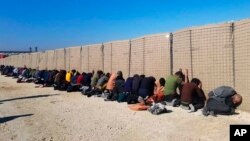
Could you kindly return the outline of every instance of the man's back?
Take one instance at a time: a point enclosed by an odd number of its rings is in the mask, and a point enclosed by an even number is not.
[[[177,90],[178,85],[180,85],[182,81],[182,79],[175,75],[171,75],[167,77],[166,80],[165,89],[164,94],[166,95],[175,94],[176,92],[176,88]]]

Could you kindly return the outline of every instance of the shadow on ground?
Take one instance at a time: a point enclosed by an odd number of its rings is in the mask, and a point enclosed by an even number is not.
[[[0,124],[13,120],[17,118],[24,117],[31,116],[34,114],[26,114],[22,115],[19,115],[11,116],[0,118]]]
[[[18,100],[28,99],[39,98],[46,97],[60,95],[58,94],[51,94],[49,95],[40,95],[30,96],[24,97],[14,98],[10,99],[0,100],[1,105],[2,103],[3,102],[11,101]]]

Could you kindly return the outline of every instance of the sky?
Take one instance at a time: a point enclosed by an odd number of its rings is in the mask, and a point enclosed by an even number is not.
[[[36,45],[39,51],[49,50],[74,46],[93,44],[111,41],[130,39],[150,34],[172,32],[189,27],[217,23],[221,23],[229,21],[235,21],[243,19],[250,18],[250,0],[0,0],[0,50],[11,51],[28,51],[30,47],[34,48]]]

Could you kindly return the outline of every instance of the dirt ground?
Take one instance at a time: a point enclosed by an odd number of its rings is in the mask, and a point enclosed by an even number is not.
[[[51,88],[35,88],[35,84],[26,84],[28,83],[17,84],[15,79],[7,77],[0,76],[0,140],[5,141],[82,141],[141,141],[159,141],[165,140],[168,141],[190,141],[194,140],[198,141],[214,141],[216,140],[225,141],[229,140],[229,124],[250,124],[250,114],[245,112],[239,111],[239,115],[211,117],[213,116],[204,117],[201,112],[191,113],[180,108],[167,107],[168,110],[172,110],[172,112],[160,115],[153,115],[147,111],[141,111],[137,112],[129,110],[126,103],[106,102],[101,98],[93,97],[89,98],[80,94],[79,92],[71,93],[55,91]]]

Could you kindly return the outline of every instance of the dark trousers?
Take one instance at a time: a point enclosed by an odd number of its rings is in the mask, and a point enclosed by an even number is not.
[[[195,111],[204,107],[205,103],[201,101],[200,102],[188,103],[181,101],[181,105],[186,107],[189,108],[189,104],[192,104],[194,106],[195,110]]]
[[[193,105],[195,109],[196,110],[200,109],[204,107],[204,103],[197,103],[193,104]]]
[[[229,115],[233,113],[234,109],[232,108],[228,105],[226,105],[226,104],[216,100],[217,99],[211,98],[209,98],[207,102],[207,103],[206,107],[205,107],[207,111],[212,111],[216,114],[218,114]]]
[[[202,98],[196,97],[197,98],[193,98],[192,103],[193,107],[194,105],[195,110],[197,110],[203,108],[205,104],[205,102]]]
[[[173,102],[171,101],[175,99],[180,100],[180,95],[176,94],[172,94],[168,95],[165,95],[164,97],[164,101],[171,102]]]

